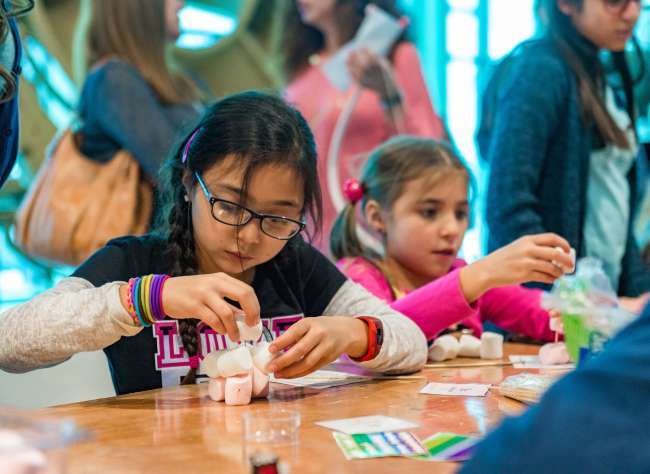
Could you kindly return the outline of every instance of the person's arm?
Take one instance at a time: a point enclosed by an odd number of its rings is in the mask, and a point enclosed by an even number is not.
[[[491,249],[499,248],[522,236],[546,232],[542,217],[538,210],[540,206],[537,190],[542,177],[547,150],[552,142],[554,131],[566,106],[571,79],[559,59],[553,58],[550,53],[528,51],[516,59],[510,70],[509,79],[505,81],[498,98],[495,116],[495,122],[488,155],[488,160],[491,166],[486,205],[486,217],[490,231]]]
[[[603,352],[563,378],[548,390],[538,405],[529,409],[521,416],[505,420],[499,427],[480,443],[472,459],[465,463],[460,472],[464,474],[494,472],[505,474],[526,472],[530,474],[554,472],[559,473],[579,472],[602,473],[620,472],[631,473],[647,472],[650,465],[650,452],[646,449],[650,442],[648,427],[650,420],[650,370],[650,306],[647,306],[643,315],[610,341]]]
[[[391,308],[409,317],[421,329],[427,340],[433,339],[443,330],[454,324],[477,314],[477,307],[468,302],[462,290],[459,275],[461,270],[457,269],[409,293],[391,304]]]
[[[132,336],[138,333],[142,328],[135,325],[120,300],[118,291],[121,282],[108,283],[100,287],[95,287],[89,282],[81,278],[71,277],[63,280],[54,288],[34,298],[28,302],[11,308],[0,314],[0,369],[10,372],[24,372],[61,363],[77,353],[102,349],[117,341],[123,336]]]
[[[396,83],[398,87],[396,93],[401,93],[402,97],[401,105],[395,111],[402,114],[405,133],[437,139],[448,139],[447,134],[442,120],[435,111],[422,73],[422,69],[416,48],[412,43],[403,42],[396,47],[393,66]]]
[[[133,67],[117,61],[110,61],[94,73],[92,79],[96,83],[90,96],[92,111],[104,132],[123,149],[131,153],[141,166],[148,177],[156,182],[161,164],[168,155],[178,132],[178,124],[171,124],[164,113],[164,108],[158,99],[154,91]]]
[[[503,329],[521,334],[540,341],[554,341],[555,333],[549,328],[549,313],[541,307],[541,290],[531,289],[516,285],[488,290],[479,300],[479,313],[482,320],[491,322]]]
[[[383,325],[384,335],[383,343],[380,351],[374,359],[357,363],[362,367],[376,371],[394,373],[406,373],[421,370],[426,362],[427,356],[427,344],[424,335],[417,325],[404,315],[392,309],[383,301],[369,293],[365,288],[350,281],[346,281],[340,288],[329,303],[322,316],[368,316],[380,319]]]

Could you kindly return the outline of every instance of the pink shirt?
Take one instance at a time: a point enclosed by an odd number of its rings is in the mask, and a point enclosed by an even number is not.
[[[549,313],[540,306],[541,290],[530,289],[520,286],[508,286],[489,290],[472,305],[468,304],[460,287],[459,274],[460,268],[467,264],[461,259],[456,259],[448,274],[421,287],[396,300],[388,281],[382,272],[368,260],[362,257],[340,259],[336,266],[351,280],[362,285],[376,296],[390,303],[392,308],[408,316],[421,328],[428,340],[435,338],[441,331],[452,325],[460,323],[469,328],[479,337],[482,332],[482,321],[490,321],[501,328],[528,336],[538,340],[551,341],[555,338],[549,327]]]
[[[351,177],[359,178],[361,167],[370,151],[397,133],[395,126],[383,110],[378,95],[371,90],[363,90],[349,120],[339,152],[338,165],[335,169],[338,177],[332,175],[332,190],[328,181],[328,153],[333,132],[343,109],[354,93],[354,87],[344,93],[331,84],[318,66],[310,66],[289,84],[286,90],[286,97],[306,118],[314,133],[319,160],[318,169],[323,195],[323,233],[320,239],[311,243],[329,255],[329,239],[331,228],[339,210],[332,195],[341,196],[342,182]],[[401,42],[395,49],[393,57],[393,69],[396,82],[402,92],[405,120],[403,133],[440,139],[446,136],[441,119],[434,111],[424,80],[416,49],[411,43]]]

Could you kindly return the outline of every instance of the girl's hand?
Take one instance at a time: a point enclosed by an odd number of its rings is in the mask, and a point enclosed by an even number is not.
[[[550,284],[565,273],[565,269],[571,269],[574,263],[570,254],[571,247],[565,239],[553,233],[547,233],[523,237],[504,247],[499,249],[473,264],[461,269],[460,274],[461,287],[468,302],[473,303],[486,291],[492,288],[520,284],[528,282],[540,282]]]
[[[387,99],[394,96],[398,91],[389,61],[385,58],[376,54],[368,49],[362,48],[351,52],[348,57],[347,63],[350,74],[355,81],[363,87],[370,89],[377,93],[383,99]]]
[[[621,307],[634,314],[640,314],[643,310],[650,300],[650,293],[645,293],[637,297],[619,297],[619,303]]]
[[[267,368],[268,371],[274,373],[277,378],[291,378],[300,377],[312,372],[336,360],[340,355],[345,353],[352,357],[359,357],[365,354],[367,350],[368,329],[366,323],[356,318],[348,317],[325,316],[305,318],[294,324],[271,344],[269,349],[272,354],[276,354],[285,349],[287,350],[271,362]]]
[[[233,341],[239,341],[239,334],[235,319],[235,315],[243,311],[245,315],[245,322],[251,327],[260,321],[260,305],[252,287],[224,273],[175,277],[167,280],[163,290],[163,306],[167,315],[176,319],[195,318],[199,319],[214,329],[217,333],[226,334]],[[236,302],[241,306],[241,310],[227,302],[224,297]]]

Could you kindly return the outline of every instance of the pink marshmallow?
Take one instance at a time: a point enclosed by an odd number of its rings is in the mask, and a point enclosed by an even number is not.
[[[253,398],[266,398],[269,393],[269,385],[270,377],[259,369],[257,366],[253,366],[252,373],[252,394]]]
[[[558,343],[550,343],[546,344],[540,348],[539,355],[540,360],[543,365],[552,365],[565,364],[570,362],[570,358],[565,343],[562,342]]]
[[[250,403],[252,395],[252,388],[253,384],[252,379],[252,372],[249,371],[247,374],[231,376],[226,379],[225,388],[225,403],[228,405],[246,405]]]
[[[222,377],[215,377],[209,379],[208,392],[209,397],[213,400],[218,402],[225,400],[226,379]]]

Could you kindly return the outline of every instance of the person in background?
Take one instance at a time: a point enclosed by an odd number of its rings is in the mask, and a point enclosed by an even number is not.
[[[364,17],[364,10],[371,3],[397,17],[398,13],[393,0],[297,0],[291,2],[286,20],[284,44],[286,76],[289,82],[286,88],[286,96],[306,117],[315,135],[319,159],[319,172],[324,202],[323,235],[313,243],[325,253],[329,248],[327,239],[338,211],[336,198],[344,181],[351,177],[358,177],[358,172],[369,151],[397,133],[405,133],[439,139],[447,137],[444,125],[434,110],[428,93],[415,47],[403,37],[398,39],[388,58],[381,57],[366,49],[354,51],[348,58],[349,73],[362,90],[350,117],[337,156],[330,156],[330,149],[335,128],[348,102],[355,94],[351,91],[341,91],[329,81],[321,68],[323,63],[354,37]]]
[[[523,288],[519,284],[531,281],[551,283],[572,265],[569,244],[562,238],[552,233],[525,237],[469,265],[457,256],[469,223],[470,173],[456,153],[448,146],[430,139],[403,136],[394,138],[372,152],[363,169],[361,182],[348,182],[349,203],[336,221],[331,238],[331,252],[339,261],[337,265],[349,278],[363,286],[417,323],[429,341],[450,326],[460,324],[481,336],[483,322],[488,321],[504,329],[545,341],[553,340],[554,334],[549,327],[549,313],[540,306],[541,290]],[[382,256],[374,254],[360,242],[357,232],[357,203],[360,203],[361,220],[379,236],[383,246]]]
[[[15,2],[8,0],[0,0],[0,188],[9,176],[17,158],[19,134],[18,109],[18,80],[20,72],[21,51],[21,41],[15,17],[26,13],[33,8],[33,1]]]
[[[156,185],[161,164],[168,154],[178,132],[196,119],[202,107],[200,101],[202,94],[196,84],[186,76],[174,70],[167,57],[167,48],[179,35],[178,12],[185,2],[180,0],[83,0],[81,26],[84,30],[85,42],[83,65],[87,71],[78,106],[79,123],[76,129],[75,138],[81,152],[89,158],[100,161],[110,160],[118,150],[127,150],[137,160],[148,179]]]
[[[577,252],[578,257],[591,256],[601,260],[615,290],[622,296],[648,298],[643,294],[650,290],[650,271],[642,261],[632,230],[634,208],[636,204],[635,163],[639,149],[635,128],[636,114],[633,97],[633,85],[623,51],[639,16],[640,4],[639,0],[546,0],[544,5],[549,26],[543,38],[529,42],[512,57],[508,76],[499,90],[491,133],[481,144],[491,168],[487,197],[487,221],[489,228],[489,250],[499,248],[525,235],[553,232],[563,236]],[[604,69],[599,60],[601,50],[611,50],[617,73],[623,86],[619,95],[607,82]]]

